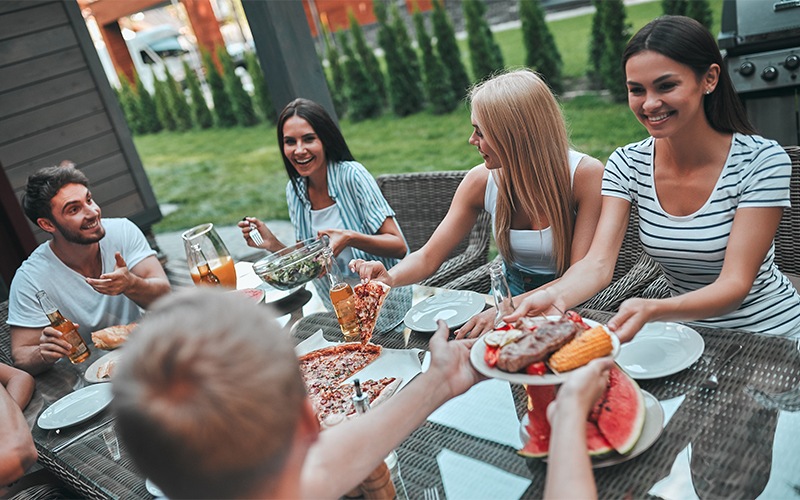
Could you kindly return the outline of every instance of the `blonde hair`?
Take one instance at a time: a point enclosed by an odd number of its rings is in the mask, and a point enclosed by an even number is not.
[[[502,168],[491,171],[498,187],[495,221],[498,250],[507,261],[514,261],[508,237],[514,210],[522,210],[534,224],[545,219],[549,222],[553,236],[554,254],[558,275],[563,274],[569,266],[574,222],[575,207],[568,161],[569,142],[561,109],[546,83],[533,71],[523,69],[500,74],[472,88],[469,95],[474,116],[481,131],[496,153]],[[515,206],[515,195],[519,206]]]

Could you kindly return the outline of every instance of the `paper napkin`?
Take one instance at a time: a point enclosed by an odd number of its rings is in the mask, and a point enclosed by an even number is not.
[[[521,448],[523,444],[519,435],[520,422],[516,413],[514,401],[509,382],[497,379],[489,379],[477,384],[464,394],[447,402],[434,412],[427,420],[456,429],[470,435],[510,446],[516,448]]]
[[[521,477],[475,459],[454,452],[444,448],[436,457],[444,488],[446,498],[451,500],[474,499],[491,499],[496,500],[520,498],[531,484],[531,480]]]

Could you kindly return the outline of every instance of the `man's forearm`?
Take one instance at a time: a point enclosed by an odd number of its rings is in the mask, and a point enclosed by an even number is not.
[[[22,410],[26,407],[34,391],[35,383],[32,377],[26,373],[18,373],[18,375],[13,376],[7,383],[5,387],[8,393],[11,397],[18,405]]]
[[[156,300],[170,291],[171,287],[168,280],[160,277],[142,278],[137,276],[134,281],[133,285],[125,292],[126,296],[142,308],[147,308]]]
[[[37,454],[27,422],[17,404],[4,389],[0,387],[0,429],[0,488],[16,480],[23,475],[27,470],[37,459]]]
[[[39,345],[26,345],[24,346],[14,346],[12,354],[15,367],[20,369],[32,375],[36,375],[43,372],[52,367],[54,363],[46,361],[43,357]]]

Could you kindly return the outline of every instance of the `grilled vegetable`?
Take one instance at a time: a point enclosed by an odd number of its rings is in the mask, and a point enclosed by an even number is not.
[[[563,372],[571,370],[584,365],[593,359],[609,355],[613,349],[612,339],[602,326],[597,326],[583,332],[552,355],[549,360],[549,364],[552,369],[558,372]]]

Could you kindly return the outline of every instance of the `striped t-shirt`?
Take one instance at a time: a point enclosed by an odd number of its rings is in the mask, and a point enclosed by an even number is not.
[[[689,216],[672,216],[660,206],[653,183],[653,138],[619,148],[610,157],[603,176],[602,194],[637,202],[639,211],[639,236],[645,252],[662,265],[673,296],[696,290],[715,281],[721,272],[732,225],[738,207],[790,207],[791,162],[784,150],[774,141],[757,136],[735,133],[733,138],[727,161],[709,198],[699,210]],[[800,333],[800,297],[788,279],[778,269],[774,262],[774,242],[760,267],[751,290],[737,310],[720,317],[707,319],[701,322],[709,326],[740,329],[779,335],[792,335]]]

